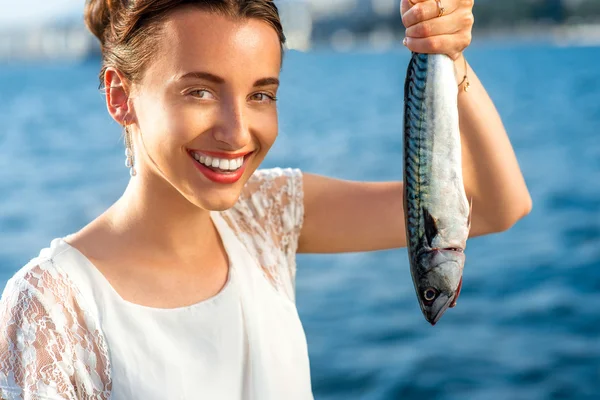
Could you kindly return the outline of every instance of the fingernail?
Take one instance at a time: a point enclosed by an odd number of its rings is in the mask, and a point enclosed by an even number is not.
[[[403,40],[403,42],[402,42],[404,46],[407,46],[407,38],[406,36]]]

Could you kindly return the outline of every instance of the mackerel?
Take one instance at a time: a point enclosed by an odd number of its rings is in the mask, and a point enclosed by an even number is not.
[[[453,61],[445,55],[433,55],[413,53],[408,67],[405,85],[404,130],[404,212],[406,227],[407,244],[411,275],[420,307],[427,321],[435,325],[447,309],[455,306],[461,290],[466,244],[470,228],[470,207],[464,189],[461,160],[461,145],[457,102],[458,90],[455,78]]]

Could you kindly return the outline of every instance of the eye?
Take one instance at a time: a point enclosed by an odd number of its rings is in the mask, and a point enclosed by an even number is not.
[[[424,290],[423,295],[424,300],[430,302],[434,300],[438,296],[438,292],[436,289],[432,288],[428,288]]]
[[[199,90],[194,90],[188,93],[194,97],[201,99],[213,99],[214,97],[212,93],[208,90],[204,89],[197,89]]]
[[[261,92],[252,95],[251,98],[253,100],[262,103],[270,103],[276,101],[277,99],[276,97],[267,93]]]

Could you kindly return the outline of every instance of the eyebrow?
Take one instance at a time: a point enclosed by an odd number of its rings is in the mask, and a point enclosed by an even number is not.
[[[264,78],[257,80],[254,84],[255,88],[257,86],[264,86],[275,85],[279,85],[280,83],[279,79],[272,77],[268,78]]]
[[[180,77],[179,80],[190,79],[199,79],[206,80],[212,82],[216,84],[221,84],[225,83],[225,79],[219,76],[206,72],[190,72]],[[272,77],[262,78],[255,81],[253,86],[257,87],[258,86],[279,85],[280,83],[279,79]]]

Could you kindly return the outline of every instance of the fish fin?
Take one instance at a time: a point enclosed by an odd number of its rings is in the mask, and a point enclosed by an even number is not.
[[[428,245],[432,248],[432,243],[434,239],[438,234],[438,230],[437,223],[435,219],[424,206],[423,209],[425,233]]]
[[[459,298],[462,287],[463,279],[462,275],[453,300],[449,307],[449,308],[453,308],[456,306],[458,298]]]
[[[469,202],[469,210],[467,226],[468,231],[470,232],[472,219],[473,201],[473,200],[472,196]]]

